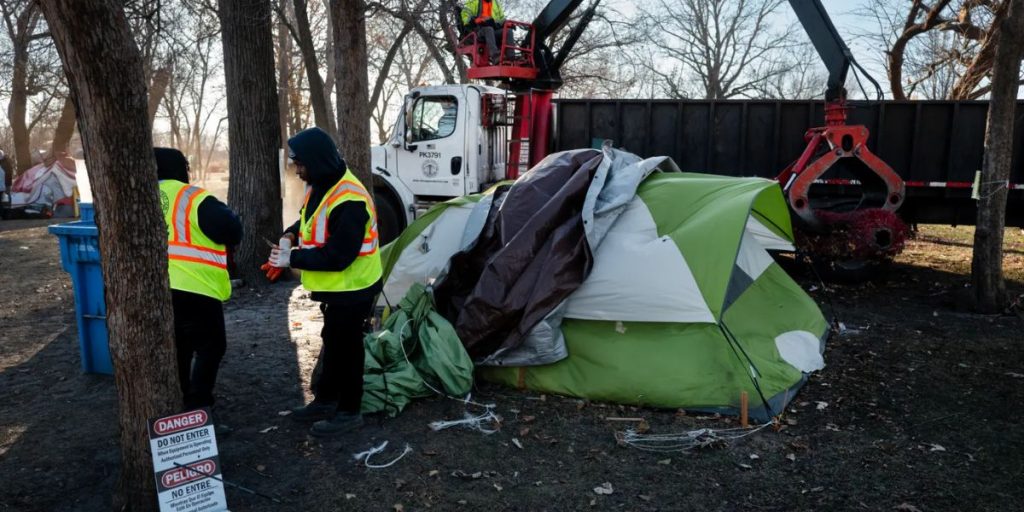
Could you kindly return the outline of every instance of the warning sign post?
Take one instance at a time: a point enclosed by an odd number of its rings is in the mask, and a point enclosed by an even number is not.
[[[216,438],[209,410],[203,408],[149,421],[149,435],[160,508],[161,512],[211,512],[227,510]]]

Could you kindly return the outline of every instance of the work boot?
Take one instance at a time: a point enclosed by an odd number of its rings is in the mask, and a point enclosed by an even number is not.
[[[311,428],[310,433],[315,436],[322,437],[337,435],[355,430],[363,425],[363,419],[361,413],[339,412],[332,419],[317,421]]]
[[[334,417],[337,411],[337,402],[318,402],[314,401],[304,406],[298,407],[291,409],[291,416],[293,420],[303,422],[314,422],[322,420],[328,420]]]

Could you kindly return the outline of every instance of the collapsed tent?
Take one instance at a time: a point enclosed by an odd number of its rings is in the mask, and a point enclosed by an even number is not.
[[[642,160],[627,153],[608,149],[575,151],[553,154],[511,185],[439,205],[415,222],[385,250],[385,296],[401,297],[412,284],[436,281],[437,308],[451,322],[485,378],[519,387],[612,402],[735,413],[743,391],[749,394],[752,417],[763,421],[780,412],[812,371],[822,368],[827,323],[814,301],[776,264],[767,250],[792,250],[793,235],[788,212],[778,184],[769,180],[681,173],[668,158]]]
[[[24,172],[13,181],[10,193],[11,208],[32,208],[60,213],[57,208],[62,205],[70,205],[76,182],[76,172],[73,159],[62,159],[49,164],[43,163],[37,165]],[[69,207],[64,215],[70,214],[73,208]]]
[[[398,414],[412,399],[431,396],[435,393],[443,393],[454,396],[462,396],[468,393],[472,384],[473,365],[450,324],[434,311],[431,297],[424,285],[416,284],[409,289],[393,314],[385,320],[381,330],[368,335],[364,340],[365,361],[364,388],[361,410],[365,413],[385,412],[391,415]]]

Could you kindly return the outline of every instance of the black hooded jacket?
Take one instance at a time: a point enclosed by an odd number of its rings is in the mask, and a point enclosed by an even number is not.
[[[214,242],[227,246],[233,246],[240,243],[243,232],[241,222],[231,209],[211,195],[201,202],[198,207],[198,220],[199,226],[203,233]],[[158,180],[173,180],[185,183],[189,182],[187,158],[180,152],[174,148],[154,148],[154,154],[157,164]]]
[[[333,209],[329,215],[327,229],[330,235],[323,247],[299,249],[292,250],[290,261],[291,267],[302,270],[327,271],[342,271],[349,267],[359,256],[369,215],[361,202],[345,202]],[[298,133],[288,140],[290,157],[306,167],[308,184],[311,189],[305,216],[307,221],[320,204],[326,194],[345,174],[347,166],[330,136],[320,128],[309,128]],[[331,303],[352,304],[372,300],[382,287],[380,281],[366,289],[350,292],[315,292],[311,294],[313,300]],[[286,230],[298,239],[301,219]]]

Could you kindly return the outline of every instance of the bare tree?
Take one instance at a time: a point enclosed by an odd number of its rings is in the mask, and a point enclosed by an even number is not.
[[[874,20],[876,28],[864,34],[884,51],[883,63],[886,67],[893,99],[902,99],[915,96],[927,98],[964,100],[981,98],[989,93],[996,43],[999,39],[1000,21],[1007,15],[1008,0],[939,0],[927,3],[922,0],[909,0],[902,2],[872,0],[856,11],[859,15]]]
[[[1007,189],[1013,154],[1016,98],[1019,90],[1021,63],[1024,53],[1024,0],[1009,0],[1008,15],[1000,20],[999,37],[994,56],[991,91],[985,138],[985,151],[979,192],[978,211],[972,261],[972,282],[978,309],[989,314],[1003,311],[1007,305],[1007,295],[1002,270]]]
[[[663,60],[669,62],[671,66],[653,65],[651,71],[660,78],[666,94],[674,99],[698,95],[707,99],[722,99],[752,95],[767,81],[788,71],[781,58],[792,43],[786,31],[773,31],[770,18],[785,0],[658,0],[643,4],[649,47]]]
[[[230,155],[229,202],[242,219],[245,235],[235,257],[239,274],[249,283],[263,282],[259,267],[270,253],[264,239],[275,239],[282,231],[281,193],[277,150],[280,146],[280,133],[277,121],[280,117],[274,73],[274,56],[272,30],[272,11],[269,0],[219,0],[219,15],[221,22],[225,78],[227,89],[228,125]]]
[[[38,4],[31,0],[0,0],[0,8],[10,45],[8,118],[13,136],[16,174],[20,174],[32,166],[31,149],[31,131],[34,126],[50,108],[54,98],[52,93],[45,96],[42,104],[33,109],[35,113],[33,120],[27,119],[29,98],[35,95],[52,89],[61,78],[47,72],[48,66],[40,62],[47,54],[47,48],[53,46]]]
[[[119,0],[43,0],[39,1],[64,64],[78,111],[78,121],[84,144],[90,180],[96,199],[101,259],[106,295],[109,341],[118,391],[121,459],[120,480],[113,509],[156,510],[154,482],[145,425],[148,418],[173,412],[182,403],[177,380],[167,261],[166,232],[158,198],[158,184],[147,114],[147,98],[141,60]]]

